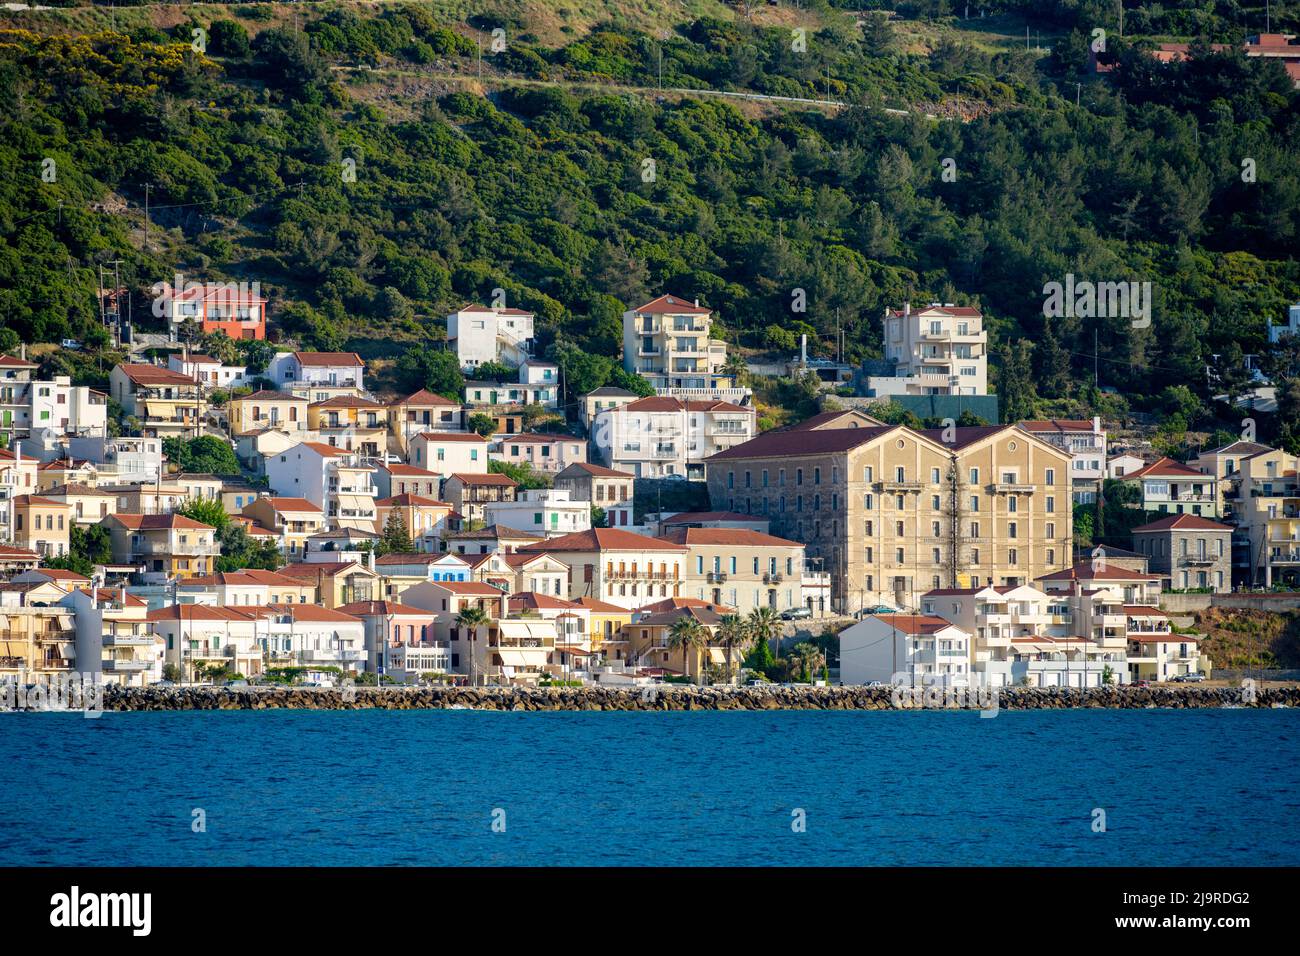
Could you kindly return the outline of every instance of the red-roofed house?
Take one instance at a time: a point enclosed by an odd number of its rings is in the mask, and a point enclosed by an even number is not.
[[[686,583],[686,594],[732,607],[745,614],[759,607],[766,607],[779,612],[806,606],[802,586],[806,551],[802,543],[751,530],[731,528],[679,527],[667,529],[661,538],[688,547]]]
[[[104,518],[103,525],[109,529],[114,563],[144,567],[145,583],[160,583],[176,578],[185,578],[210,573],[220,549],[214,528],[178,514],[133,514],[117,513]]]
[[[626,528],[635,523],[634,512],[634,488],[635,480],[634,475],[586,462],[569,464],[555,476],[554,485],[555,489],[568,491],[573,500],[585,500],[605,512],[607,526]]]
[[[18,547],[39,553],[44,556],[61,556],[68,552],[73,511],[72,507],[64,502],[40,496],[23,494],[12,499],[13,529],[13,544]]]
[[[388,426],[390,434],[390,444],[394,451],[404,456],[408,454],[409,441],[414,436],[425,432],[438,431],[461,431],[465,429],[466,414],[460,403],[426,390],[422,389],[407,397],[394,402],[388,406]]]
[[[1136,527],[1132,530],[1134,550],[1147,556],[1150,571],[1160,574],[1170,589],[1209,589],[1216,592],[1230,590],[1232,582],[1232,526],[1182,512]]]
[[[700,397],[707,397],[702,390],[732,389],[735,384],[734,379],[722,371],[726,361],[726,343],[711,337],[711,310],[674,295],[663,295],[623,314],[623,353],[625,370],[641,376],[657,389],[700,390]],[[674,392],[681,398],[691,396]]]
[[[680,476],[702,481],[705,474],[704,459],[747,441],[755,435],[757,414],[752,406],[740,406],[718,400],[682,400],[666,396],[652,396],[597,413],[591,429],[592,442],[603,462],[611,468],[644,478]]]
[[[368,670],[400,683],[416,682],[426,673],[447,673],[450,668],[449,644],[436,639],[436,616],[432,611],[388,600],[358,601],[341,607],[339,611],[359,618],[364,623]]]
[[[1205,473],[1192,466],[1167,457],[1162,457],[1125,476],[1123,480],[1139,483],[1141,491],[1141,505],[1145,510],[1173,513],[1184,513],[1216,518],[1219,513],[1218,479],[1213,475]]]
[[[373,530],[377,514],[375,504],[375,488],[371,481],[372,467],[359,453],[316,442],[309,441],[300,443],[268,459],[266,467],[269,486],[280,496],[304,498],[323,511],[327,519],[337,526]]]
[[[409,463],[417,467],[433,471],[444,477],[454,474],[488,474],[489,440],[473,432],[423,432],[411,438],[409,446]]]
[[[126,363],[115,367],[110,374],[110,395],[122,405],[124,413],[139,420],[142,434],[148,437],[194,437],[207,410],[200,385],[193,377],[155,365]]]
[[[892,374],[871,375],[866,378],[866,394],[872,396],[939,395],[987,396],[987,334],[983,327],[982,314],[979,309],[935,302],[915,310],[906,302],[901,310],[887,309],[884,316],[884,360],[892,366]]]
[[[275,354],[266,373],[281,389],[298,391],[318,387],[328,390],[339,389],[350,389],[363,390],[364,362],[355,352],[290,352]]]
[[[896,614],[892,615],[868,615],[840,633],[841,682],[845,684],[865,684],[872,681],[891,682],[895,675],[903,675],[910,687],[934,684],[945,686],[961,686],[971,683],[971,636],[944,618],[929,614]]]
[[[501,460],[512,465],[527,464],[535,471],[548,474],[556,474],[573,464],[586,462],[587,440],[571,435],[526,433],[500,437],[498,455]]]
[[[171,322],[195,321],[199,323],[202,334],[207,335],[221,332],[236,340],[263,340],[266,333],[266,299],[260,296],[260,283],[232,282],[178,282],[175,286],[163,282],[154,290],[169,307],[168,311]]]
[[[656,599],[681,595],[687,554],[686,546],[618,529],[596,528],[524,546],[518,549],[519,554],[549,553],[563,562],[570,568],[570,599],[591,596],[628,609],[636,608]]]

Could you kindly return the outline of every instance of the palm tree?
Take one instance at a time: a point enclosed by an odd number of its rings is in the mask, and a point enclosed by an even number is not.
[[[684,667],[684,674],[689,677],[690,663],[688,655],[695,658],[697,666],[697,675],[702,676],[698,663],[699,650],[708,646],[708,631],[696,618],[689,614],[685,614],[673,621],[668,633],[668,647],[673,650],[681,649],[683,655]]]
[[[727,675],[728,684],[732,682],[733,678],[732,656],[734,649],[745,650],[752,641],[752,633],[745,621],[736,613],[723,616],[715,634],[715,640],[724,646],[726,653]]]
[[[476,637],[478,628],[488,623],[491,619],[480,606],[467,606],[458,613],[455,620],[458,628],[466,630],[472,637]],[[477,662],[476,648],[470,646],[469,651],[469,661],[471,673],[471,684],[476,686],[477,682],[476,666]]]
[[[822,669],[826,661],[825,655],[812,642],[803,642],[794,647],[794,656],[799,663],[802,674],[812,683],[815,674]]]
[[[761,641],[766,643],[770,646],[772,640],[780,637],[782,630],[782,625],[775,611],[771,607],[763,606],[754,609],[749,615],[748,624],[750,631],[755,642]],[[780,657],[780,644],[778,640],[776,651],[776,656]]]

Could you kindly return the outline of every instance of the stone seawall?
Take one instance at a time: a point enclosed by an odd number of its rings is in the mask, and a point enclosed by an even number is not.
[[[505,711],[835,710],[896,710],[890,687],[830,687],[824,688],[760,687],[723,688],[670,685],[641,690],[594,687],[572,688],[389,688],[321,689],[125,688],[113,686],[104,689],[104,710],[123,711],[309,709],[471,709]],[[1080,708],[1195,708],[1300,706],[1300,687],[1256,689],[1252,701],[1244,698],[1242,688],[1160,687],[1140,688],[1041,689],[1009,688],[1000,691],[997,708],[1008,710]],[[905,709],[943,707],[959,709],[959,703],[933,699],[925,703],[904,699]]]

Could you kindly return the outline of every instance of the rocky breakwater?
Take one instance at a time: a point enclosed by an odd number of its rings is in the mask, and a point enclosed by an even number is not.
[[[467,709],[501,711],[862,710],[933,709],[1032,710],[1074,708],[1195,708],[1300,706],[1300,687],[1258,689],[1249,694],[1240,688],[1205,688],[1187,685],[1171,686],[1074,689],[1002,688],[994,705],[991,697],[958,699],[938,693],[898,696],[891,687],[796,687],[780,686],[727,688],[670,685],[636,689],[589,686],[578,688],[349,688],[345,689],[177,687],[128,688],[112,686],[105,689],[103,709],[119,711],[314,709]]]

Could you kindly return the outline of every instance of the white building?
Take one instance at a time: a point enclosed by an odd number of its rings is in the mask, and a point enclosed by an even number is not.
[[[158,437],[97,437],[70,437],[67,448],[69,457],[106,466],[114,472],[114,480],[120,483],[152,483],[159,479],[163,464],[162,439]]]
[[[410,439],[409,450],[409,464],[417,468],[433,472],[444,478],[453,474],[487,474],[489,461],[489,440],[473,432],[424,432]]]
[[[354,352],[292,352],[275,354],[269,365],[267,375],[279,388],[287,391],[297,386],[364,389],[364,361]]]
[[[1107,476],[1107,435],[1099,416],[1089,420],[1032,420],[1019,423],[1020,428],[1069,453],[1071,457],[1072,498],[1075,504],[1095,503],[1103,481]]]
[[[218,359],[202,354],[191,354],[182,352],[168,355],[168,365],[169,369],[191,377],[200,382],[208,389],[232,389],[246,384],[248,379],[245,366],[227,366]]]
[[[486,362],[498,362],[519,366],[530,358],[534,347],[534,314],[523,310],[503,307],[490,307],[468,304],[447,317],[447,338],[449,346],[455,350],[462,368],[472,369]]]
[[[915,395],[987,395],[987,334],[984,329],[982,313],[978,309],[935,302],[914,312],[908,302],[901,310],[887,309],[884,318],[884,360],[892,365],[892,375],[867,375],[866,394],[870,396]]]
[[[840,674],[842,684],[865,684],[875,681],[888,684],[899,674],[908,686],[939,685],[954,686],[970,684],[970,635],[941,617],[925,614],[895,614],[891,615],[868,615],[840,633]]]
[[[333,525],[374,530],[376,517],[375,487],[371,480],[372,469],[357,453],[316,442],[302,442],[267,460],[267,475],[270,486],[277,495],[305,499],[321,509]]]
[[[572,499],[569,491],[550,488],[520,490],[514,500],[490,502],[484,505],[484,520],[488,526],[498,525],[543,536],[552,537],[590,529],[591,502]]]
[[[1300,337],[1300,304],[1296,304],[1289,307],[1287,315],[1287,324],[1275,326],[1270,319],[1268,327],[1268,333],[1270,344],[1277,344],[1284,335]]]
[[[61,436],[88,435],[106,435],[107,397],[104,393],[82,386],[72,386],[69,376],[57,376],[48,382],[36,379],[37,364],[14,356],[0,355],[0,432],[11,440],[24,437],[39,429],[48,429]]]
[[[598,413],[594,420],[591,437],[597,452],[609,467],[643,478],[659,478],[677,475],[696,480],[705,479],[705,458],[753,438],[756,430],[755,408],[713,400],[683,400],[656,395]]]

